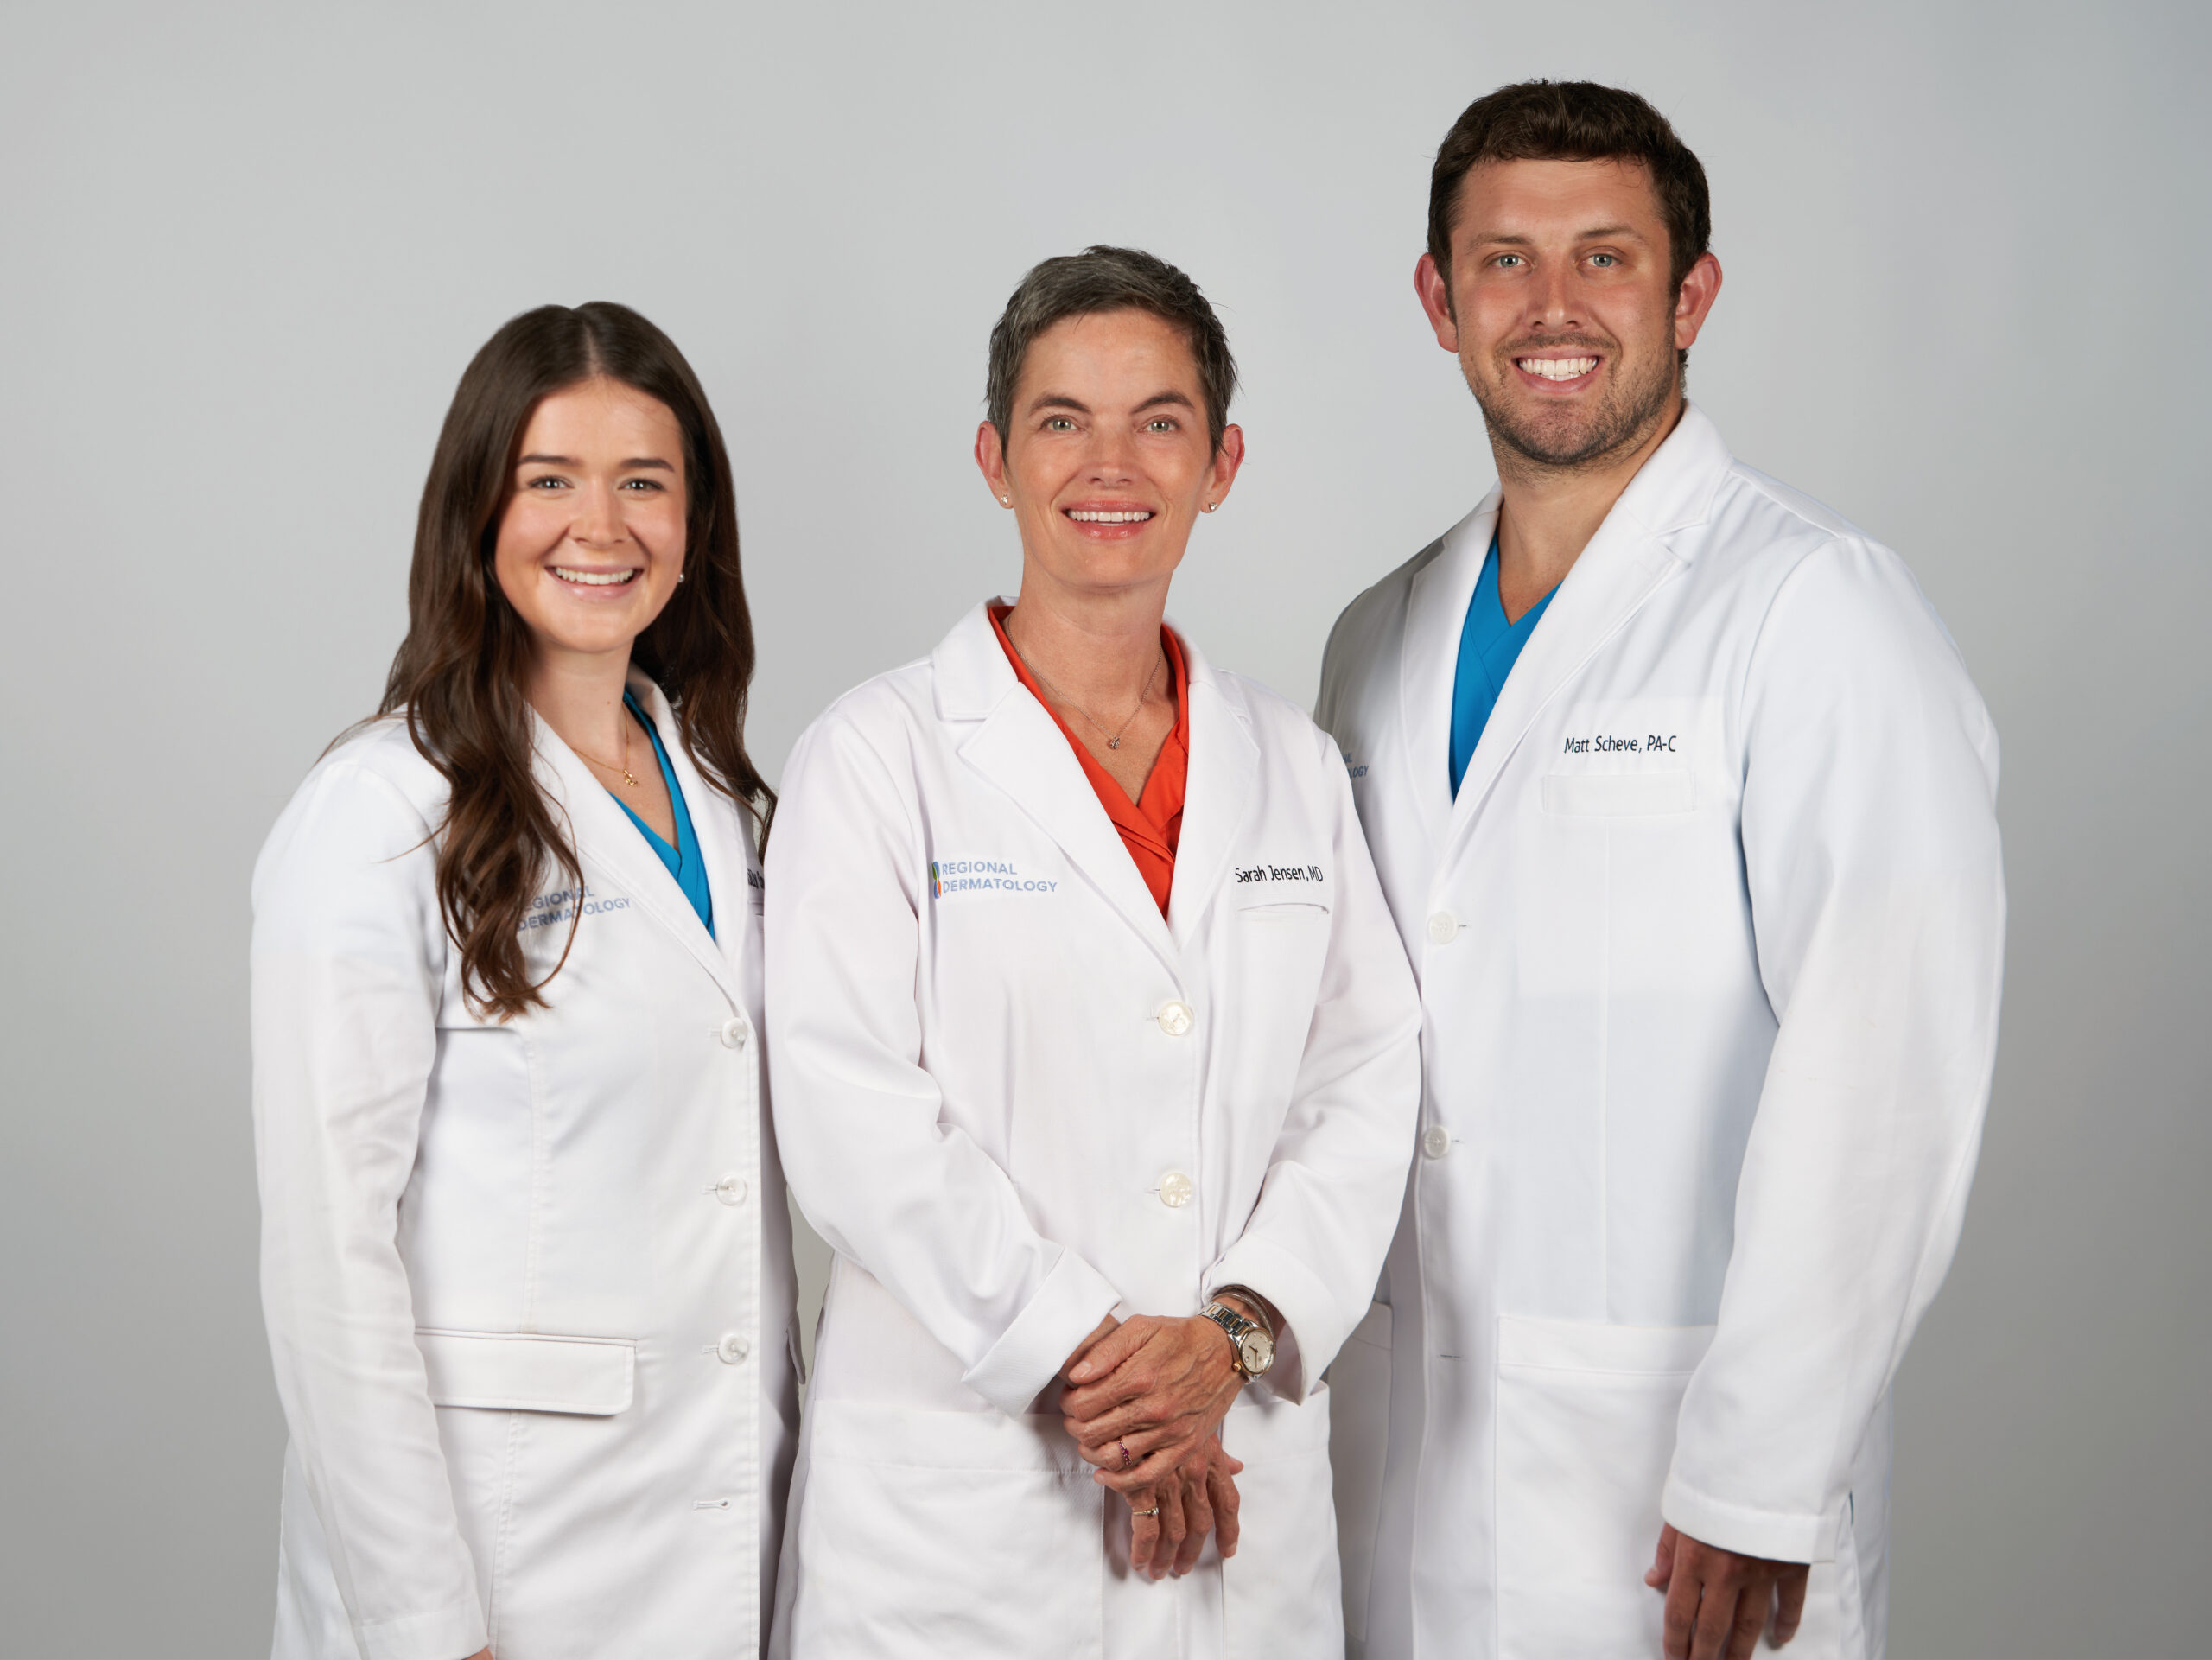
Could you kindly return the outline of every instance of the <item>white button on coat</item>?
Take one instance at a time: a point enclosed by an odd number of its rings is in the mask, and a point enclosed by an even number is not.
[[[1509,677],[1454,797],[1448,785],[1453,676],[1464,621],[1497,521],[1495,493],[1455,529],[1355,601],[1332,633],[1319,713],[1362,779],[1367,838],[1409,945],[1447,887],[1468,926],[1465,944],[1416,953],[1427,1012],[1424,1116],[1483,1153],[1423,1168],[1388,1277],[1394,1369],[1379,1537],[1396,1542],[1374,1562],[1366,1651],[1378,1655],[1488,1653],[1492,1634],[1567,1631],[1557,1587],[1609,1585],[1573,1602],[1571,1636],[1518,1639],[1532,1651],[1651,1655],[1660,1651],[1658,1603],[1640,1586],[1662,1517],[1686,1534],[1741,1554],[1815,1563],[1797,1660],[1864,1653],[1881,1612],[1861,1600],[1885,1576],[1890,1378],[1951,1258],[1980,1133],[1999,1005],[2005,906],[1994,809],[1999,748],[1986,711],[1955,647],[1902,562],[1837,517],[1736,461],[1695,406],[1638,471],[1561,583]],[[1378,1427],[1338,1445],[1381,1445],[1385,1393],[1337,1407]],[[1373,1516],[1342,1522],[1348,1551],[1379,1536]],[[1375,1491],[1373,1472],[1341,1469],[1342,1491]]]
[[[734,1050],[742,1047],[749,1039],[751,1029],[750,1024],[742,1014],[732,1015],[721,1025],[718,1034],[720,1040],[725,1047]]]
[[[720,1339],[715,1352],[724,1364],[735,1364],[743,1361],[749,1354],[751,1346],[749,1340],[740,1332],[727,1332]]]
[[[1224,1628],[1239,1650],[1304,1660],[1341,1631],[1329,1511],[1327,1391],[1307,1393],[1367,1307],[1402,1197],[1415,1134],[1417,1013],[1410,975],[1363,846],[1343,760],[1301,710],[1188,652],[1188,785],[1168,916],[1164,917],[1058,726],[1018,681],[981,606],[930,657],[843,697],[798,741],[785,768],[767,883],[771,1065],[779,1139],[795,1195],[836,1255],[808,1400],[773,1653],[797,1657],[936,1653],[1021,1660],[1040,1654],[1217,1656]],[[1105,1558],[1100,1491],[1036,1439],[1030,1406],[1108,1312],[1191,1316],[1225,1282],[1268,1295],[1287,1322],[1274,1369],[1223,1425],[1243,1502],[1241,1579],[1210,1558],[1179,1580],[1116,1574]],[[851,1540],[883,1541],[858,1562]]]
[[[719,1179],[713,1190],[715,1195],[723,1205],[734,1207],[743,1204],[747,1193],[747,1181],[741,1174],[730,1173]]]
[[[1439,911],[1430,915],[1427,926],[1427,937],[1431,943],[1440,945],[1451,943],[1455,938],[1459,927],[1458,920],[1449,911]]]
[[[1432,1161],[1444,1159],[1451,1150],[1452,1138],[1448,1131],[1441,1125],[1431,1125],[1424,1130],[1421,1139],[1421,1148],[1425,1155]]]
[[[276,1660],[366,1653],[458,1657],[483,1649],[494,1567],[488,1520],[512,1501],[516,1544],[497,1560],[502,1654],[757,1654],[767,1618],[739,1583],[770,1584],[780,1547],[775,1472],[791,1467],[798,1391],[783,1340],[795,1302],[785,1202],[757,1054],[718,1054],[711,1034],[748,1031],[761,999],[760,922],[748,900],[749,824],[698,773],[661,692],[637,672],[629,683],[662,735],[687,803],[714,899],[711,937],[634,824],[547,726],[534,725],[539,782],[573,833],[590,901],[569,937],[576,896],[550,867],[521,940],[533,976],[570,955],[527,1021],[505,1027],[467,1008],[435,894],[433,830],[445,815],[446,787],[397,721],[375,723],[321,760],[273,829],[255,871],[252,962],[253,1091],[264,1229],[262,1279],[276,1383],[288,1421]],[[710,1363],[647,1372],[650,1355],[697,1352],[730,1316],[732,1287],[745,1287],[763,1352],[742,1384]],[[748,1171],[762,1189],[754,1202],[700,1232],[701,1175]],[[756,1494],[711,1532],[696,1526],[697,1485],[740,1480]]]

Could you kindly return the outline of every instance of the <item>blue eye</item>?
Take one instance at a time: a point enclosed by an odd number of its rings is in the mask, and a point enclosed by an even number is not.
[[[1609,254],[1596,254],[1592,257],[1592,262],[1601,266],[1610,267],[1618,263],[1618,257]]]

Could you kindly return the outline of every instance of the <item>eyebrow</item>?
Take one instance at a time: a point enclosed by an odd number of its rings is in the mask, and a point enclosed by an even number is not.
[[[1047,391],[1039,394],[1027,407],[1027,413],[1035,413],[1049,408],[1065,409],[1087,416],[1094,412],[1089,407],[1071,395]],[[1171,389],[1155,393],[1135,406],[1134,413],[1139,413],[1158,406],[1173,405],[1188,409],[1195,409],[1192,399],[1183,392]]]
[[[1583,241],[1603,239],[1630,239],[1641,242],[1647,239],[1632,226],[1622,224],[1586,229],[1576,232],[1573,240]],[[1477,240],[1489,245],[1533,246],[1535,239],[1517,233],[1488,232],[1478,235]]]
[[[578,465],[575,459],[569,456],[539,454],[531,454],[518,457],[517,467],[538,464],[572,467]],[[657,457],[631,457],[620,463],[617,470],[656,469],[671,472],[675,470],[671,462]]]

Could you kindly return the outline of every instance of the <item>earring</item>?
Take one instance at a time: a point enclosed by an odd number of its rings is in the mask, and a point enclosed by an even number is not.
[[[1010,496],[1001,494],[999,498],[1002,506],[1011,506]]]
[[[1216,502],[1209,502],[1204,505],[1203,511],[1208,513],[1215,512],[1219,504]]]
[[[679,571],[677,580],[677,584],[682,584],[685,580],[686,573]]]

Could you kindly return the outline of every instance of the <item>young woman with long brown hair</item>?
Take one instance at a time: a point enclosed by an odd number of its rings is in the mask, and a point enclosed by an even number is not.
[[[378,716],[341,738],[317,765],[273,830],[254,875],[253,1030],[265,1314],[288,1425],[276,1655],[406,1660],[754,1652],[763,1633],[797,1413],[789,1224],[762,1082],[759,847],[773,798],[745,751],[741,728],[753,658],[728,455],[701,386],[671,341],[627,308],[601,303],[530,311],[498,331],[462,376],[424,487],[410,585],[410,620]]]

